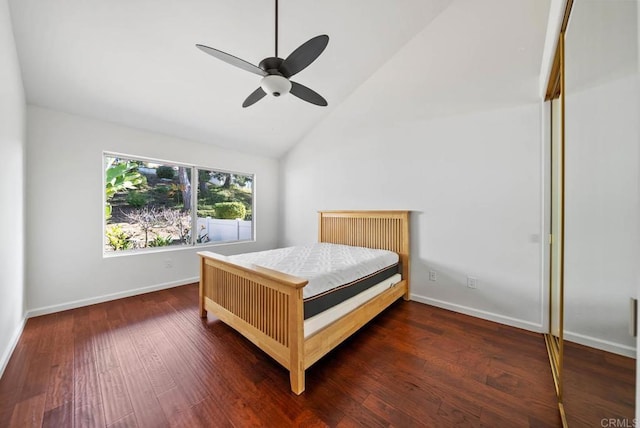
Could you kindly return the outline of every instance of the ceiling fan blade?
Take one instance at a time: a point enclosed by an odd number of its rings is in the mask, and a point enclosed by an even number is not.
[[[309,40],[300,46],[287,57],[280,66],[279,70],[285,77],[289,78],[301,71],[318,58],[320,54],[324,51],[329,41],[329,37],[326,35],[319,35]]]
[[[245,100],[242,105],[243,108],[249,107],[261,99],[265,96],[266,96],[266,92],[260,87],[258,87],[255,91],[250,94]]]
[[[328,104],[326,100],[320,95],[314,91],[307,87],[298,83],[291,81],[292,86],[290,92],[290,93],[303,100],[316,105],[321,106],[327,106]]]
[[[202,51],[223,61],[227,63],[261,76],[265,76],[267,73],[263,70],[256,66],[248,62],[234,56],[210,47],[204,45],[196,44],[196,47]]]

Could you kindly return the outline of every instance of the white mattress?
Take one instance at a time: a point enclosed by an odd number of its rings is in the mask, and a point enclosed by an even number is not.
[[[321,329],[335,321],[373,298],[394,285],[401,281],[401,274],[396,274],[388,278],[353,297],[342,302],[304,321],[304,338],[309,337]]]
[[[326,243],[316,243],[302,246],[297,246],[244,254],[229,256],[230,260],[253,264],[303,278],[309,281],[303,289],[303,298],[306,299],[361,278],[398,263],[399,258],[396,253],[385,250]]]

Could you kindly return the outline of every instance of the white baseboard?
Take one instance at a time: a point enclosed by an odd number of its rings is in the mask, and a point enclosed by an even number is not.
[[[628,357],[636,359],[636,348],[630,346],[604,340],[588,336],[582,334],[565,331],[563,336],[565,341],[573,342],[578,344]]]
[[[413,294],[411,294],[411,300],[460,313],[487,320],[538,333],[542,333],[543,332],[541,324],[531,322],[494,313],[473,308],[448,302]]]
[[[147,293],[175,287],[200,281],[198,277],[181,280],[174,281],[136,289],[84,299],[74,301],[40,308],[31,309],[27,311],[26,318],[49,314],[90,305],[119,299]]]
[[[522,320],[468,307],[418,295],[411,294],[411,300],[450,310],[472,316],[531,331],[538,333],[544,333],[542,325]],[[636,348],[629,346],[600,339],[580,334],[564,331],[564,339],[568,341],[573,342],[589,347],[633,358],[636,358]]]
[[[7,347],[4,351],[0,359],[0,378],[1,378],[15,349],[23,331],[27,320],[27,316],[24,316],[11,338],[9,343]]]

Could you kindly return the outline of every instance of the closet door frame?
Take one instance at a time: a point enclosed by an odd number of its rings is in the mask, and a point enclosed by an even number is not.
[[[548,306],[549,327],[545,337],[552,372],[558,400],[558,404],[563,426],[568,427],[563,402],[563,368],[564,346],[563,340],[564,320],[564,252],[565,206],[565,67],[565,33],[568,23],[573,0],[567,0],[567,2],[548,83],[545,99],[550,105],[551,112],[548,130],[550,134],[549,161],[550,166],[546,177],[549,184],[549,195],[547,200],[550,218],[547,252],[549,263],[549,283]],[[552,189],[555,182],[556,190]],[[554,283],[559,289],[553,288]]]

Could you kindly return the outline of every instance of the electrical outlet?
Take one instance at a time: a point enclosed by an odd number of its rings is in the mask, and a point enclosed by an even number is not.
[[[171,259],[166,259],[164,263],[165,263],[165,268],[167,268],[168,269],[173,267],[173,263]]]
[[[431,281],[435,281],[437,280],[437,276],[436,272],[437,271],[431,270],[429,272],[429,280]]]
[[[477,278],[468,276],[467,279],[467,287],[472,289],[476,289],[477,287]]]

